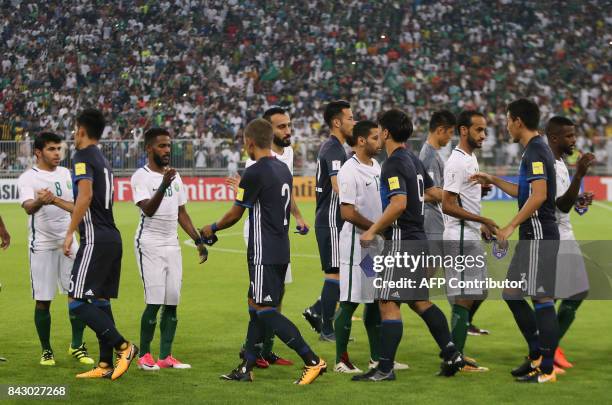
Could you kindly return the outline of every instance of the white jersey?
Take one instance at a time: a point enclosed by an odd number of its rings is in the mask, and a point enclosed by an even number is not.
[[[481,185],[470,181],[468,177],[480,171],[476,156],[473,154],[469,154],[457,147],[452,151],[451,155],[445,165],[444,174],[444,183],[443,190],[457,194],[459,205],[468,212],[479,215],[481,211]],[[450,232],[460,234],[464,225],[466,230],[480,239],[480,223],[472,221],[466,221],[450,216],[445,216],[445,233]]]
[[[29,249],[35,251],[52,250],[61,248],[71,219],[69,212],[53,205],[43,205],[37,212],[29,216],[28,226],[29,230]],[[21,174],[18,180],[19,196],[20,205],[29,200],[36,200],[38,190],[48,189],[57,197],[67,201],[73,201],[73,185],[70,171],[63,167],[58,167],[53,171],[44,171],[35,166]]]
[[[285,147],[282,155],[277,153],[273,150],[271,151],[273,156],[275,157],[287,165],[287,167],[293,176],[294,156],[294,152],[292,146]],[[249,158],[245,164],[245,169],[257,162]]]
[[[372,166],[361,163],[354,154],[350,159],[346,161],[337,174],[340,204],[344,203],[354,205],[355,209],[364,217],[374,223],[382,214],[382,204],[380,196],[380,182],[381,168],[378,162],[372,158]],[[359,236],[363,231],[346,220],[340,234],[340,263],[358,265],[361,261],[361,247],[359,241]]]
[[[562,159],[555,160],[556,182],[556,198],[561,197],[568,189],[571,183],[569,173],[567,167]],[[565,213],[555,206],[555,214],[556,216],[561,240],[570,240],[575,239],[572,226],[570,222],[570,213]]]
[[[141,210],[141,219],[135,237],[136,247],[144,246],[148,247],[163,246],[178,246],[178,213],[179,207],[185,205],[187,201],[187,196],[186,191],[178,172],[171,185],[167,190],[158,209],[152,217],[148,217]],[[131,184],[134,204],[144,200],[151,199],[161,184],[163,177],[162,173],[154,172],[145,165],[134,173],[131,178]]]

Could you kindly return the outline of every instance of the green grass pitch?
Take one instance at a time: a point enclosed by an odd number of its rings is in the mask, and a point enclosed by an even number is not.
[[[296,323],[307,341],[330,364],[330,371],[309,387],[298,387],[291,383],[300,373],[299,358],[277,339],[274,350],[296,362],[296,366],[256,370],[254,384],[242,384],[220,381],[218,376],[236,366],[248,316],[245,303],[248,283],[241,224],[220,233],[220,241],[210,252],[209,261],[198,266],[195,249],[183,244],[184,273],[182,301],[179,310],[179,324],[173,352],[179,358],[193,365],[191,370],[164,370],[154,373],[140,372],[135,366],[118,381],[77,381],[73,376],[84,369],[66,353],[70,336],[65,297],[59,296],[52,306],[52,342],[56,355],[57,367],[38,366],[40,351],[34,325],[26,245],[27,241],[26,214],[15,204],[0,205],[0,212],[13,238],[9,251],[0,251],[0,279],[2,286],[0,297],[0,354],[10,361],[0,364],[0,384],[23,385],[29,384],[68,385],[72,402],[120,403],[205,402],[232,403],[370,403],[374,402],[463,403],[483,402],[498,403],[574,403],[586,400],[593,403],[609,402],[612,349],[612,306],[610,302],[588,301],[579,310],[575,323],[562,344],[575,367],[559,378],[559,383],[540,386],[524,386],[513,382],[508,370],[520,362],[527,349],[504,302],[489,301],[482,306],[475,320],[478,325],[491,330],[491,336],[468,338],[466,352],[491,369],[488,373],[457,376],[449,379],[433,377],[438,367],[437,349],[423,322],[408,309],[404,309],[404,335],[396,359],[410,364],[411,370],[398,372],[396,383],[364,384],[350,382],[348,376],[331,372],[334,361],[334,345],[320,342],[301,317],[301,311],[319,295],[322,279],[314,234],[303,236],[292,234],[292,265],[294,281],[287,289],[283,312]],[[142,286],[133,252],[133,238],[139,214],[131,203],[117,203],[114,214],[125,243],[120,298],[112,303],[119,330],[129,339],[138,341],[140,315],[144,306]],[[579,239],[606,239],[612,226],[611,204],[598,203],[583,218],[573,214],[574,228]],[[187,207],[197,227],[219,218],[231,203],[190,203]],[[348,346],[356,366],[366,368],[368,357],[367,337],[361,322],[353,322],[353,335],[356,340]],[[516,202],[485,203],[484,211],[502,225],[516,212]],[[94,334],[88,329],[85,337],[94,358],[98,350]],[[314,203],[301,203],[301,208],[312,224]],[[439,305],[448,316],[450,309],[444,300]],[[159,330],[152,347],[157,355]]]

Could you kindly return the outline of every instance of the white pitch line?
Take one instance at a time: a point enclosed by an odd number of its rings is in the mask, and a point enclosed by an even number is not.
[[[610,210],[612,211],[612,206],[607,205],[597,201],[594,201],[592,204],[605,209]]]
[[[208,250],[216,251],[226,253],[234,253],[247,254],[246,250],[226,248],[213,247],[207,246]],[[291,257],[317,258],[320,257],[317,255],[307,254],[291,253]],[[184,244],[189,245],[187,246],[195,247],[193,240],[189,239],[184,241]]]

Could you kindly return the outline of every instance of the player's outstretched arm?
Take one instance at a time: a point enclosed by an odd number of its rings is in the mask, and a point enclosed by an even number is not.
[[[529,219],[535,211],[539,209],[546,200],[547,196],[547,188],[546,179],[538,179],[531,182],[532,193],[516,216],[512,219],[508,225],[497,232],[497,240],[502,241],[507,240],[518,226]]]
[[[580,157],[577,163],[577,170],[567,191],[561,196],[556,199],[556,206],[563,212],[568,213],[576,202],[580,191],[580,187],[582,180],[588,172],[589,169],[595,158],[592,153],[586,153]]]
[[[215,233],[220,230],[226,229],[232,226],[240,220],[245,210],[245,206],[237,204],[234,204],[219,221],[206,226],[202,228],[201,233],[204,237],[209,238]]]
[[[495,176],[483,172],[479,172],[469,177],[470,181],[477,182],[483,185],[487,185],[491,184],[494,185],[512,197],[517,198],[518,196],[518,185],[514,183],[505,180],[499,177]]]
[[[374,223],[363,216],[356,210],[354,204],[342,203],[340,207],[340,211],[342,219],[349,222],[354,225],[363,230],[367,231]]]
[[[375,235],[382,232],[401,216],[402,212],[407,208],[407,196],[404,194],[396,194],[391,196],[389,204],[385,209],[381,217],[365,232],[361,235],[360,240],[366,244],[369,241],[373,240]]]
[[[0,244],[0,248],[4,249],[4,250],[8,248],[10,245],[10,234],[9,234],[1,217],[0,218],[0,239],[1,243]]]
[[[178,220],[179,224],[184,231],[193,239],[197,247],[200,258],[200,264],[207,260],[207,251],[202,241],[201,237],[199,233],[193,224],[191,219],[184,205],[180,205],[178,213]]]
[[[91,180],[87,179],[81,179],[78,183],[78,194],[75,202],[70,224],[67,231],[64,242],[63,249],[66,256],[70,256],[74,232],[76,232],[80,223],[83,219],[91,203],[93,195],[93,184]]]
[[[72,213],[74,209],[74,204],[73,202],[64,200],[56,196],[52,195],[52,199],[50,203],[51,204],[56,206],[70,213]]]
[[[307,223],[303,218],[300,210],[296,202],[293,194],[291,195],[290,206],[290,211],[293,216],[296,220],[297,226],[301,229],[307,229],[310,227]]]
[[[443,190],[439,187],[431,187],[427,189],[426,189],[424,193],[425,204],[426,203],[438,203],[442,201],[443,197]]]
[[[489,232],[495,234],[498,225],[493,220],[470,212],[461,207],[458,202],[458,194],[450,191],[443,191],[442,209],[443,213],[450,216],[460,219],[470,221],[481,223],[487,228]]]

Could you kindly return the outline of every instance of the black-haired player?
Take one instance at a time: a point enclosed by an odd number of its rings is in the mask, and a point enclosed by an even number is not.
[[[538,132],[540,113],[538,106],[532,101],[525,99],[518,99],[507,106],[507,127],[512,139],[516,143],[520,142],[525,149],[520,165],[518,185],[482,172],[475,174],[470,178],[483,184],[493,184],[511,196],[518,198],[519,212],[506,226],[496,231],[497,239],[501,241],[507,240],[513,233],[519,227],[519,240],[506,277],[513,281],[523,282],[522,289],[505,289],[503,295],[529,348],[529,355],[524,363],[511,372],[521,382],[544,383],[557,381],[553,363],[554,354],[558,344],[559,328],[554,305],[555,281],[559,231],[555,216],[556,183],[555,160],[551,150],[542,136]],[[535,308],[535,312],[523,297],[531,297]]]
[[[244,356],[244,360],[238,367],[222,378],[227,380],[244,381],[252,381],[252,369],[255,367],[259,350],[256,345],[261,341],[267,327],[274,331],[276,335],[302,358],[305,364],[302,376],[294,383],[302,385],[309,384],[326,371],[327,366],[324,360],[316,356],[304,340],[296,326],[276,309],[284,293],[285,276],[290,258],[290,246],[288,234],[290,207],[293,179],[287,165],[271,155],[271,144],[273,136],[273,128],[267,120],[260,118],[250,122],[245,129],[244,136],[245,148],[250,158],[257,162],[245,170],[237,190],[235,204],[219,221],[204,227],[201,231],[204,237],[209,238],[217,231],[229,228],[239,221],[247,207],[249,211],[249,238],[247,251],[250,285],[248,292],[248,300],[250,320],[248,325]]]
[[[71,220],[64,242],[64,255],[70,255],[74,233],[78,228],[80,236],[80,244],[75,260],[70,280],[69,303],[70,312],[85,322],[97,335],[100,347],[100,360],[98,365],[91,371],[77,375],[77,378],[110,378],[114,380],[122,376],[138,353],[138,348],[124,338],[116,329],[109,299],[118,297],[122,252],[121,236],[115,225],[113,214],[113,174],[109,163],[97,145],[105,127],[105,121],[101,111],[93,109],[86,109],[77,114],[74,138],[77,151],[73,157],[74,169],[73,175],[75,198],[75,202]],[[113,348],[117,353],[117,361],[113,369]]]
[[[384,211],[382,215],[361,237],[361,241],[366,244],[373,240],[376,234],[383,233],[387,244],[391,246],[391,250],[385,248],[387,253],[399,252],[399,249],[412,251],[416,245],[420,253],[427,240],[424,228],[424,205],[426,200],[440,201],[442,192],[439,188],[435,188],[431,178],[418,158],[406,148],[406,142],[413,132],[413,124],[405,112],[395,109],[384,112],[378,119],[388,158],[383,164],[381,178],[381,195]],[[403,326],[400,309],[400,303],[405,302],[424,320],[441,351],[439,356],[443,358],[440,375],[453,376],[463,365],[462,356],[453,343],[446,318],[442,311],[428,299],[428,290],[420,287],[419,279],[423,279],[425,270],[422,266],[414,270],[412,275],[391,266],[386,268],[378,277],[382,284],[375,285],[381,313],[381,348],[378,366],[363,374],[352,377],[354,381],[372,381],[395,380],[393,369],[395,355],[403,333]],[[415,288],[395,289],[390,282],[398,281],[403,276],[410,277],[417,282]]]
[[[316,182],[316,205],[315,230],[322,268],[325,274],[324,283],[319,300],[303,312],[304,317],[316,331],[320,333],[320,339],[324,341],[335,341],[333,322],[340,291],[339,284],[339,269],[340,265],[339,244],[339,234],[343,226],[343,221],[340,214],[337,178],[337,174],[347,157],[344,147],[347,138],[351,137],[354,124],[354,119],[350,104],[343,100],[329,102],[324,112],[324,120],[329,127],[331,135],[328,140],[321,145],[317,159]]]
[[[560,245],[557,263],[557,285],[556,297],[562,298],[557,314],[559,325],[559,342],[563,338],[573,322],[579,307],[588,294],[589,282],[582,253],[574,235],[569,213],[574,206],[582,213],[581,209],[586,209],[592,201],[593,193],[588,191],[580,195],[580,188],[582,181],[595,157],[592,153],[584,153],[577,162],[575,175],[570,179],[569,172],[562,157],[571,155],[574,151],[576,142],[576,127],[573,121],[565,117],[555,116],[548,121],[545,131],[549,145],[555,158],[556,184],[556,214],[560,236]],[[562,348],[558,347],[555,353],[554,362],[557,367],[556,372],[563,372],[559,368],[565,369],[573,366],[567,359]]]

